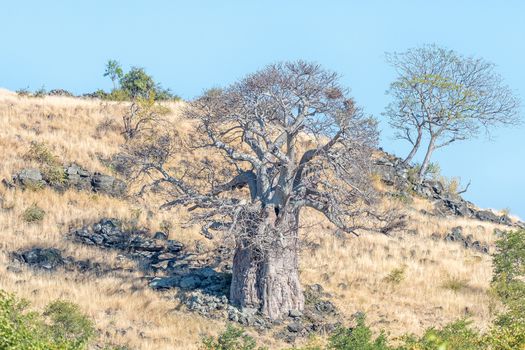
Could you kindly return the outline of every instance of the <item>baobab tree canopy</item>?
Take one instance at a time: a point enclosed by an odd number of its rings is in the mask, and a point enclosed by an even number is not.
[[[474,137],[484,130],[488,132],[497,125],[513,124],[518,121],[519,101],[510,89],[503,82],[501,76],[495,72],[494,65],[480,58],[464,57],[451,50],[431,45],[409,50],[403,53],[387,54],[387,60],[397,71],[398,77],[391,85],[388,92],[393,98],[385,113],[389,118],[391,126],[398,130],[397,137],[408,141],[414,146],[404,162],[410,162],[418,150],[424,138],[428,139],[427,152],[420,171],[420,179],[424,176],[433,151],[452,143]]]
[[[339,75],[323,69],[316,64],[299,61],[271,65],[224,89],[213,89],[191,103],[185,113],[188,118],[197,121],[200,138],[194,141],[192,147],[213,149],[223,155],[230,166],[222,169],[216,169],[204,159],[194,176],[179,176],[183,171],[170,171],[164,166],[171,153],[176,152],[173,139],[165,135],[158,135],[130,150],[141,173],[157,172],[161,176],[155,183],[164,182],[173,186],[175,198],[163,206],[185,205],[191,210],[193,220],[202,223],[205,235],[212,229],[226,229],[234,235],[236,243],[230,301],[242,307],[256,308],[268,317],[276,319],[292,310],[302,310],[304,301],[299,280],[298,265],[300,213],[303,208],[309,208],[321,213],[341,232],[352,233],[364,228],[370,229],[374,222],[386,232],[390,228],[385,217],[378,214],[372,205],[376,199],[376,193],[370,183],[370,162],[377,140],[376,120],[364,115],[348,94],[348,90],[339,85]],[[206,180],[198,186],[187,179],[198,178]]]

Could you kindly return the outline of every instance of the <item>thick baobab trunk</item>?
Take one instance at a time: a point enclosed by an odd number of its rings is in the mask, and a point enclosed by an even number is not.
[[[298,248],[296,234],[294,238],[285,238],[283,242],[277,242],[264,254],[250,246],[240,244],[236,250],[233,261],[233,273],[230,294],[230,300],[233,304],[243,307],[258,309],[263,315],[275,320],[287,315],[290,310],[302,310],[304,306],[304,298],[299,279],[298,262]]]

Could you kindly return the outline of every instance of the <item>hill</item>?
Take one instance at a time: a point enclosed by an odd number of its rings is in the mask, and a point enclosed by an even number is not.
[[[162,261],[148,252],[175,254],[171,261],[181,260],[198,268],[214,267],[209,278],[228,270],[228,246],[201,236],[197,227],[184,225],[187,214],[180,210],[159,210],[159,202],[154,195],[141,198],[131,195],[135,189],[130,187],[127,195],[115,191],[118,175],[112,162],[124,141],[119,124],[128,104],[63,96],[23,97],[6,90],[0,90],[0,179],[6,179],[0,190],[2,241],[0,251],[0,284],[3,289],[28,299],[38,309],[58,298],[73,301],[94,320],[98,331],[97,344],[115,344],[128,346],[133,349],[197,349],[203,335],[218,333],[226,327],[227,319],[197,307],[190,311],[192,303],[185,302],[181,291],[193,288],[178,280],[175,288],[156,288],[152,282],[169,273],[173,267],[151,266]],[[419,334],[428,327],[442,325],[468,315],[481,330],[491,321],[492,300],[489,294],[489,285],[492,275],[491,255],[498,232],[517,223],[498,212],[482,211],[456,197],[453,202],[462,205],[452,211],[437,183],[425,193],[400,192],[398,186],[399,174],[390,172],[396,159],[382,154],[378,163],[377,187],[392,194],[392,205],[399,206],[406,217],[407,227],[391,236],[364,233],[357,238],[335,236],[335,229],[318,215],[304,213],[306,224],[301,233],[305,243],[301,255],[300,278],[304,286],[322,286],[322,297],[334,306],[334,319],[347,324],[358,311],[366,313],[368,322],[374,330],[385,329],[394,337],[409,332]],[[90,244],[77,237],[91,238],[98,232],[94,225],[104,218],[116,218],[127,226],[121,230],[142,231],[138,244],[121,246],[107,233],[102,244],[93,239]],[[52,174],[41,169],[48,157],[71,178],[88,178],[86,188],[78,181],[74,186],[52,185]],[[191,122],[182,119],[179,112],[183,102],[165,102],[170,112],[165,118],[190,140],[195,131]],[[56,266],[36,268],[27,252],[35,247],[59,249]],[[251,326],[248,330],[270,348],[287,347],[290,334],[276,338],[274,331]],[[24,179],[34,180],[28,169],[37,169],[45,175],[37,180],[37,186],[24,186]],[[177,161],[191,161],[201,153],[185,153]],[[165,232],[167,236],[162,244],[153,239],[155,232]],[[181,257],[171,242],[179,242],[187,255]],[[86,234],[74,235],[81,227],[89,227]],[[214,265],[210,263],[217,256],[225,257]],[[32,210],[41,209],[41,221]],[[104,190],[108,180],[110,191]]]

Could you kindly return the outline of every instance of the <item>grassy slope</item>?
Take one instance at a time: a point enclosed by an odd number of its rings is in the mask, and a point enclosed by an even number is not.
[[[301,277],[304,284],[319,283],[334,296],[333,300],[347,320],[357,311],[365,311],[374,329],[385,328],[394,337],[405,332],[419,332],[432,325],[439,325],[469,314],[478,326],[484,327],[489,320],[490,299],[487,292],[491,274],[490,257],[452,244],[430,239],[433,232],[443,236],[454,226],[464,226],[464,232],[484,242],[494,243],[493,229],[496,225],[458,218],[438,218],[421,214],[418,209],[431,209],[431,204],[422,200],[417,200],[405,210],[409,217],[409,229],[417,229],[417,236],[404,232],[392,237],[367,235],[342,241],[330,234],[334,229],[315,214],[305,215],[308,228],[302,233],[318,245],[302,252]],[[185,228],[181,226],[183,212],[159,212],[157,201],[119,200],[72,190],[62,194],[47,190],[32,192],[10,191],[0,188],[0,196],[4,201],[0,214],[0,287],[29,299],[39,308],[55,298],[65,298],[76,302],[94,319],[101,330],[100,341],[112,341],[139,349],[195,349],[203,333],[215,334],[223,327],[223,323],[206,319],[178,308],[171,292],[160,294],[148,289],[140,273],[124,273],[98,278],[62,272],[51,275],[25,270],[17,273],[6,270],[10,263],[9,252],[34,245],[59,247],[76,258],[89,258],[116,266],[132,263],[118,258],[116,253],[81,247],[69,242],[63,237],[70,227],[105,216],[128,218],[139,213],[139,223],[156,230],[163,219],[175,223],[170,238],[179,240],[191,246],[201,239],[196,227]],[[29,163],[21,158],[33,140],[46,142],[62,162],[75,162],[92,171],[110,172],[98,159],[116,153],[123,140],[115,127],[97,132],[97,126],[112,119],[117,126],[126,105],[121,104],[62,97],[21,98],[6,90],[0,91],[0,178],[7,178]],[[47,212],[42,224],[25,224],[20,218],[21,212],[35,202]],[[190,124],[179,119],[176,112],[180,105],[172,104],[170,118],[184,134],[192,132]],[[404,277],[397,285],[384,280],[395,269],[404,269]],[[463,288],[454,291],[443,286],[454,280]],[[283,345],[262,336],[261,340],[273,348]],[[189,160],[195,155],[180,155]]]

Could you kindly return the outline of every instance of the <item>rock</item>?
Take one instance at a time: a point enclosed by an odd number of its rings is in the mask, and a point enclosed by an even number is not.
[[[20,260],[32,266],[48,270],[53,270],[59,266],[64,265],[65,261],[61,254],[60,250],[53,248],[33,248],[16,254]]]
[[[446,241],[458,242],[462,242],[464,239],[462,235],[462,227],[461,227],[457,226],[459,227],[454,227],[451,232],[446,235],[444,239]]]
[[[303,316],[303,313],[301,311],[297,310],[293,309],[295,310],[290,310],[289,312],[289,316],[293,318],[299,318]]]
[[[446,211],[451,213],[452,215],[469,217],[472,213],[470,208],[468,206],[467,202],[461,199],[456,199],[446,198],[441,201],[442,206]]]
[[[78,190],[91,190],[92,187],[91,182],[91,173],[86,170],[75,164],[70,165],[65,167],[66,180],[69,187],[74,188]]]
[[[162,278],[158,277],[152,280],[149,284],[150,287],[154,289],[168,289],[176,287],[178,285],[180,281],[180,277],[176,276],[171,276],[173,277],[164,277]]]
[[[169,234],[159,231],[155,233],[153,237],[155,239],[162,240],[166,240],[168,239],[168,235]]]
[[[27,168],[21,170],[14,178],[14,182],[19,184],[23,187],[37,187],[44,186],[45,182],[39,169],[31,168]]]
[[[288,331],[295,333],[298,333],[302,331],[303,329],[303,325],[299,322],[291,322],[287,327]]]
[[[473,241],[472,235],[469,235],[466,237],[463,236],[462,227],[457,226],[453,228],[451,232],[450,232],[445,236],[444,240],[452,242],[457,242],[463,245],[465,248],[477,250],[478,251],[487,254],[489,253],[489,248],[487,244],[483,244],[479,241]]]
[[[498,216],[491,211],[487,210],[483,210],[475,213],[476,218],[482,221],[487,221],[499,223],[500,220],[499,216]]]
[[[4,178],[3,180],[2,178],[2,184],[5,188],[10,189],[12,189],[16,187],[14,183],[13,182],[9,180]]]
[[[201,279],[197,276],[188,276],[181,279],[179,286],[184,289],[194,289],[200,286],[201,282]]]
[[[107,194],[111,196],[118,197],[122,197],[126,192],[127,188],[126,184],[122,181],[112,176],[102,174],[98,173],[95,173],[92,178],[91,181],[92,188],[94,192]]]
[[[335,307],[332,302],[328,301],[320,301],[315,304],[315,309],[321,313],[328,314],[328,313],[332,313],[335,311]]]

